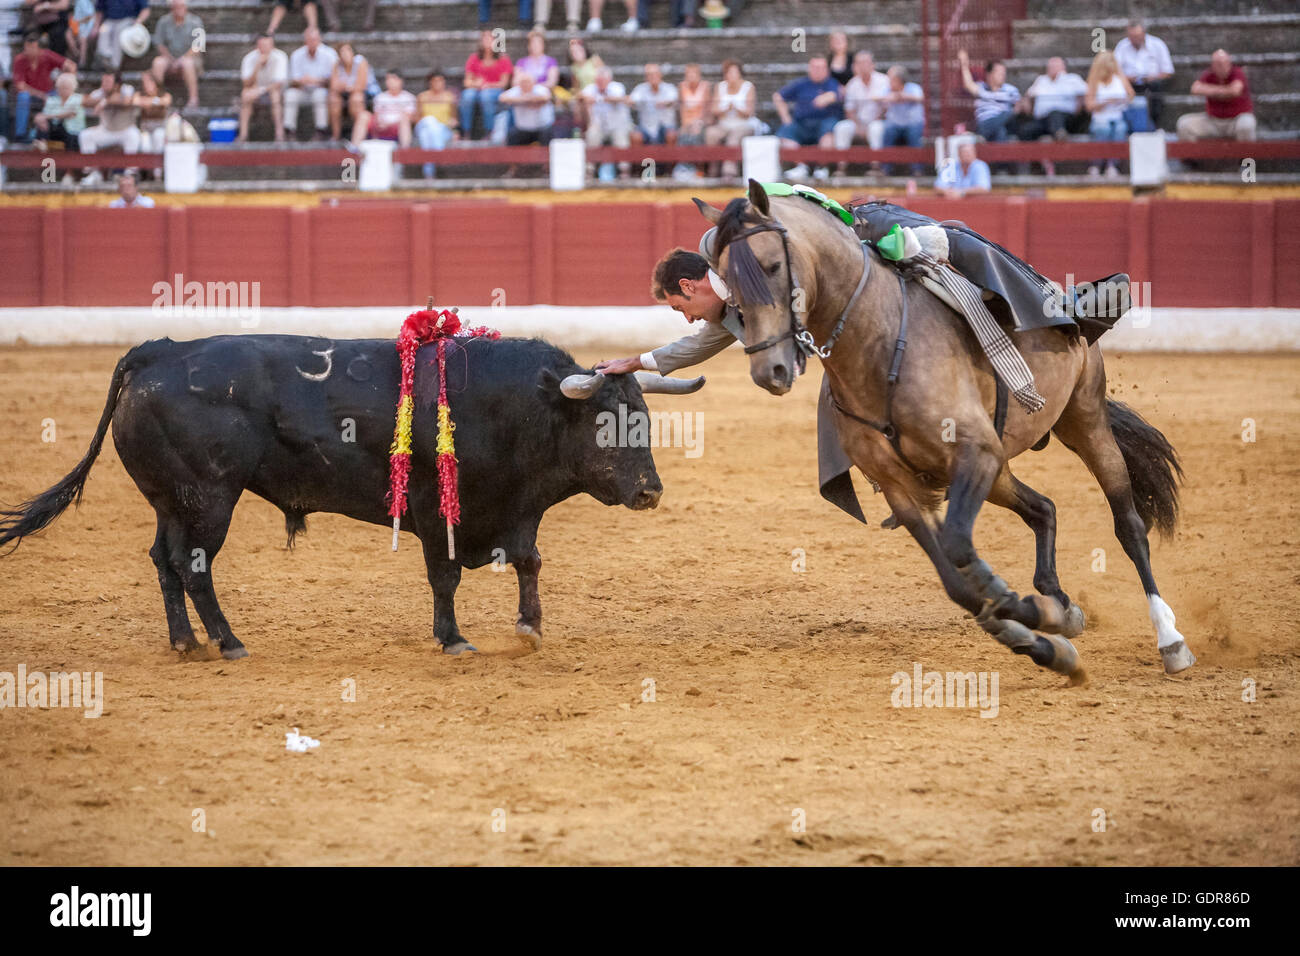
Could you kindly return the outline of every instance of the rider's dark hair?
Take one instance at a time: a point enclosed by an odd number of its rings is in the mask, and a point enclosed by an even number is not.
[[[708,270],[708,261],[700,254],[678,247],[663,256],[656,265],[653,276],[651,292],[656,301],[664,301],[667,295],[682,294],[679,281],[683,279],[699,280],[704,278]]]

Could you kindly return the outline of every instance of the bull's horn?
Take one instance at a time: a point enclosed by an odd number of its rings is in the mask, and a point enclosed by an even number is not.
[[[639,384],[643,393],[688,394],[699,390],[705,383],[704,375],[691,379],[668,378],[661,375],[645,371],[636,371],[635,377]]]
[[[560,388],[563,395],[571,399],[585,400],[590,398],[598,392],[605,379],[603,372],[596,372],[592,374],[573,374],[566,377],[561,381]]]

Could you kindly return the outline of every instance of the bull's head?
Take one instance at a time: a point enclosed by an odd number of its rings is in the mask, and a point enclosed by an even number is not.
[[[638,420],[649,422],[649,414],[642,393],[682,394],[695,391],[705,383],[703,377],[692,380],[669,379],[652,373],[637,372],[634,376],[579,372],[562,378],[550,369],[543,369],[538,385],[553,403],[562,406],[571,420],[564,432],[568,446],[561,453],[574,464],[581,489],[606,505],[623,505],[637,511],[656,507],[663,491],[650,448],[648,427],[636,428]]]

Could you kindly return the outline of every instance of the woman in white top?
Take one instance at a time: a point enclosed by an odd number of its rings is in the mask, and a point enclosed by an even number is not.
[[[355,52],[351,42],[344,42],[337,47],[338,59],[334,66],[330,81],[328,103],[332,138],[337,141],[341,139],[343,105],[346,99],[349,115],[354,122],[365,110],[365,94],[370,79],[368,62],[364,56]]]
[[[1128,126],[1124,118],[1124,110],[1134,97],[1134,91],[1128,80],[1119,69],[1113,51],[1102,51],[1096,55],[1089,71],[1084,103],[1091,115],[1090,133],[1093,140],[1119,142],[1126,141],[1128,134]],[[1117,177],[1120,173],[1115,159],[1107,161],[1106,176]],[[1089,175],[1099,175],[1099,168],[1095,164],[1089,168]]]
[[[756,96],[753,84],[744,78],[742,66],[737,61],[729,59],[722,63],[723,80],[717,85],[712,106],[713,122],[705,131],[705,141],[707,145],[739,145],[742,139],[754,133]],[[722,166],[722,176],[733,177],[738,175],[737,164],[733,161],[726,161]],[[717,163],[712,165],[711,174],[716,176]]]

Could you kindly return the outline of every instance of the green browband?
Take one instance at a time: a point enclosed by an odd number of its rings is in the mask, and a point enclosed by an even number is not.
[[[838,202],[818,191],[805,185],[792,185],[780,182],[762,183],[763,189],[767,195],[780,197],[797,195],[816,203],[838,216],[846,225],[853,226],[854,222],[853,214]]]

